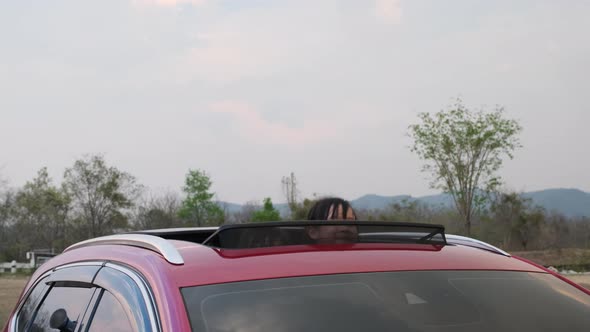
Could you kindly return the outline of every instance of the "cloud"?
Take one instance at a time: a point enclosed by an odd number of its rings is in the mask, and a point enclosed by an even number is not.
[[[200,6],[205,4],[209,1],[207,0],[133,0],[134,3],[139,4],[153,5],[167,7],[172,7],[180,5],[187,5]]]
[[[239,133],[247,139],[261,144],[300,145],[315,142],[332,137],[335,137],[337,133],[335,129],[328,126],[324,126],[320,123],[306,123],[303,127],[295,128],[289,126],[283,123],[271,122],[266,119],[251,105],[245,102],[227,101],[212,103],[209,108],[213,113],[224,113],[232,116],[232,121],[238,128]]]
[[[180,63],[180,71],[194,78],[215,82],[234,81],[242,79],[263,71],[265,66],[264,60],[268,60],[266,63],[267,67],[271,62],[268,54],[264,54],[261,50],[254,48],[249,48],[245,47],[239,43],[235,43],[230,39],[224,39],[218,38],[210,40],[205,47],[194,47],[189,50]]]
[[[375,0],[375,15],[381,22],[389,24],[398,24],[401,22],[402,12],[400,0]]]

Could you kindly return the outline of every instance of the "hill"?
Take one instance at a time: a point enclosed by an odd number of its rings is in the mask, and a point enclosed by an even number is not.
[[[556,212],[564,215],[568,217],[590,217],[590,193],[585,192],[578,189],[547,189],[542,191],[526,192],[522,194],[523,197],[531,199],[534,204],[542,207],[549,212]],[[355,209],[365,209],[376,210],[385,209],[392,204],[401,202],[405,200],[410,201],[416,201],[434,207],[448,208],[453,206],[452,198],[447,194],[430,195],[419,197],[414,197],[407,195],[384,196],[372,194],[368,194],[350,201]],[[241,205],[232,203],[218,202],[230,212],[235,212],[241,210]],[[286,215],[290,212],[286,203],[275,204],[275,208],[280,211],[281,215]]]

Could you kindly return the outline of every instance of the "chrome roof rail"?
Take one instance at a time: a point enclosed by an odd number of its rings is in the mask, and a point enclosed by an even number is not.
[[[160,234],[174,233],[193,232],[206,232],[208,231],[213,232],[220,228],[216,226],[210,227],[186,227],[168,228],[154,229],[142,230],[133,232],[133,234],[153,234],[151,233]]]
[[[138,247],[150,250],[160,254],[171,264],[180,265],[184,265],[184,260],[174,245],[166,240],[156,236],[144,234],[115,234],[117,235],[112,235],[95,238],[76,243],[65,249],[64,252],[79,248],[100,245],[124,245]]]
[[[482,241],[468,237],[450,234],[446,234],[446,239],[448,244],[452,244],[468,246],[486,250],[491,251],[508,257],[512,256],[508,253],[492,245]]]

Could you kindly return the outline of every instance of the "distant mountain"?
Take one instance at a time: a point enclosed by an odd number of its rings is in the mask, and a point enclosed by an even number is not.
[[[412,197],[407,195],[389,196],[381,196],[372,194],[368,194],[356,199],[351,201],[352,206],[356,209],[365,209],[376,210],[385,208],[392,204],[401,202],[405,200],[412,200]]]
[[[227,212],[229,213],[233,213],[240,212],[242,209],[243,205],[239,204],[221,201],[219,201],[215,202],[223,209]],[[281,203],[277,204],[273,204],[275,208],[279,211],[282,216],[287,216],[289,213],[289,208],[287,204],[285,203]],[[260,207],[262,208],[262,203],[260,203]]]
[[[577,189],[549,189],[539,191],[523,193],[522,196],[532,200],[533,204],[543,207],[546,211],[560,213],[568,217],[590,217],[590,194]],[[389,196],[367,195],[361,197],[351,202],[356,209],[386,209],[389,205],[400,201],[400,197],[404,197],[409,201],[415,200],[428,205],[438,207],[453,207],[453,202],[451,196],[447,194],[439,194],[414,198],[410,196]]]
[[[290,209],[287,203],[280,203],[278,204],[274,204],[275,210],[276,208],[279,212],[281,216],[285,217],[289,216],[290,212]]]
[[[539,191],[523,193],[522,196],[526,198],[530,198],[534,204],[543,207],[549,212],[555,212],[560,213],[568,217],[590,217],[590,193],[585,192],[577,189],[547,189]],[[350,201],[355,209],[365,209],[376,210],[388,208],[391,204],[414,200],[435,207],[447,208],[453,206],[452,197],[447,194],[442,194],[417,197],[413,197],[408,195],[384,196],[369,194]],[[220,205],[225,204],[229,212],[235,212],[241,210],[241,205],[237,204],[220,202]],[[275,208],[284,216],[288,215],[289,211],[287,204],[275,204]]]
[[[216,203],[224,210],[230,213],[233,213],[240,212],[242,208],[242,205],[240,204],[233,203],[221,201],[217,201]]]
[[[443,194],[418,197],[413,197],[408,195],[388,196],[382,196],[371,194],[365,195],[357,199],[351,201],[352,206],[356,209],[381,210],[387,208],[393,204],[400,203],[404,201],[410,202],[415,201],[431,206],[445,208],[452,206],[452,199],[450,195]]]
[[[578,217],[583,216],[590,217],[590,193],[585,192],[577,189],[548,189],[546,190],[524,193],[523,196],[531,199],[536,204],[545,208],[549,212],[554,211],[565,215],[569,217]]]

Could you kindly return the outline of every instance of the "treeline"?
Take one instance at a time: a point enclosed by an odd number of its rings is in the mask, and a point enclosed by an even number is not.
[[[145,187],[137,183],[136,178],[130,174],[108,165],[101,155],[83,157],[65,170],[61,183],[57,184],[50,178],[46,168],[40,169],[35,177],[20,188],[8,188],[5,180],[0,187],[0,261],[13,260],[24,260],[27,252],[33,250],[49,250],[60,252],[69,245],[85,239],[136,229],[197,225],[205,218],[211,217],[204,214],[214,206],[214,210],[221,211],[217,205],[213,205],[209,202],[213,195],[208,195],[200,200],[205,202],[196,206],[185,200],[181,200],[178,194],[170,193],[156,196],[150,195]],[[222,211],[214,223],[219,224],[225,221]],[[196,217],[192,211],[186,211],[186,207],[203,212]],[[210,183],[205,183],[205,192],[209,189]]]
[[[487,205],[474,215],[472,227],[470,236],[489,243],[509,251],[538,250],[568,248],[590,248],[590,218],[584,217],[570,218],[555,212],[549,212],[539,206],[534,205],[530,199],[524,198],[516,192],[509,193],[497,192],[488,196]],[[416,201],[404,201],[400,203],[391,204],[386,210],[362,210],[357,212],[360,218],[370,220],[375,220],[407,222],[424,222],[444,225],[448,234],[466,235],[465,225],[456,209],[449,208],[435,207]]]
[[[41,168],[34,178],[19,188],[9,188],[6,181],[0,181],[0,261],[25,260],[26,253],[33,250],[46,250],[58,253],[72,244],[90,238],[133,230],[178,227],[216,226],[225,223],[261,222],[280,219],[280,213],[274,208],[270,198],[265,198],[262,204],[258,202],[249,202],[239,211],[230,212],[225,204],[215,200],[215,193],[210,191],[213,182],[205,171],[188,169],[183,186],[179,185],[183,195],[175,191],[154,194],[138,182],[134,176],[107,164],[103,156],[91,155],[80,159],[64,171],[63,176],[59,184],[50,177],[46,168]]]
[[[175,227],[212,226],[227,223],[262,222],[283,219],[304,220],[315,199],[298,197],[297,182],[294,174],[282,179],[283,188],[290,212],[288,216],[281,216],[274,207],[270,198],[265,198],[262,204],[255,202],[246,203],[239,211],[230,212],[225,203],[216,202],[214,193],[210,191],[212,182],[207,173],[200,170],[188,170],[182,190],[183,194],[172,192],[154,194],[137,182],[136,178],[130,174],[108,165],[102,156],[89,156],[76,161],[71,167],[66,169],[59,184],[50,178],[46,168],[40,169],[35,177],[20,188],[10,188],[0,185],[0,261],[25,260],[26,251],[48,249],[58,253],[71,244],[94,237],[133,230]],[[515,193],[497,193],[490,196],[486,205],[475,214],[470,235],[508,250],[529,250],[573,247],[588,248],[590,243],[590,222],[587,218],[569,219],[560,214],[549,213]],[[457,210],[446,208],[437,208],[414,201],[391,204],[387,209],[377,211],[367,210],[357,211],[359,219],[435,223],[445,225],[448,233],[465,234],[465,225]]]

